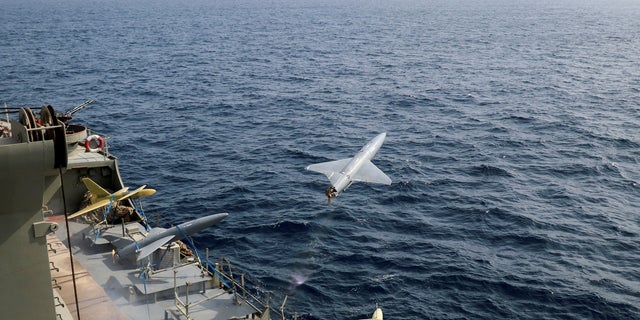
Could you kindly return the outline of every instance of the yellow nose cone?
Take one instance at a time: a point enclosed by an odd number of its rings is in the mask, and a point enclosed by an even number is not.
[[[154,189],[144,189],[138,192],[134,195],[131,197],[137,198],[150,196],[156,193],[156,190]]]

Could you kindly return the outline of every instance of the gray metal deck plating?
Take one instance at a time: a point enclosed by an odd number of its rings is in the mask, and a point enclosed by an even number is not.
[[[83,238],[83,231],[87,231],[88,225],[69,221],[71,236],[71,248],[76,266],[76,275],[81,317],[88,319],[98,319],[103,316],[108,319],[187,319],[176,308],[174,297],[174,268],[153,272],[145,282],[140,276],[141,269],[124,262],[117,261],[113,256],[110,245],[93,245],[91,240]],[[238,304],[239,299],[234,299],[234,295],[217,288],[203,290],[213,279],[201,271],[196,264],[192,263],[175,268],[176,283],[182,287],[177,290],[180,300],[186,303],[187,299],[184,283],[189,283],[188,301],[190,302],[189,313],[191,319],[223,319],[248,318],[256,311],[247,304]],[[56,254],[58,262],[53,262],[60,271],[52,270],[52,278],[64,283],[60,293],[74,316],[76,308],[73,293],[69,294],[69,290],[73,290],[69,267],[67,271],[57,265],[69,262],[67,250],[59,250]],[[56,233],[57,238],[50,240],[54,248],[66,248],[67,243],[64,220],[58,222],[61,227]],[[83,310],[94,310],[87,312],[83,316]]]

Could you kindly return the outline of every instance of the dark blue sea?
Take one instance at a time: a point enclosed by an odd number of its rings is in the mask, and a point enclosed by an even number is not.
[[[288,295],[286,313],[298,312],[305,319],[360,319],[369,317],[378,303],[388,319],[640,319],[640,1],[605,0],[386,0],[192,0],[0,0],[0,101],[12,106],[40,106],[46,103],[64,111],[89,99],[96,100],[73,119],[109,136],[109,151],[118,156],[124,184],[134,187],[145,183],[159,191],[145,202],[145,212],[161,224],[179,223],[208,213],[229,212],[227,220],[194,238],[201,247],[211,247],[212,255],[231,258],[235,272],[246,272],[252,284],[271,293],[276,306]],[[350,157],[379,132],[389,133],[373,162],[394,180],[391,186],[356,184],[328,205],[324,193],[329,180],[304,168],[309,164]]]

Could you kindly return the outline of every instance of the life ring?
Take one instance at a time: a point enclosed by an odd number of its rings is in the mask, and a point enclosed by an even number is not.
[[[87,152],[96,152],[100,150],[104,147],[104,142],[103,138],[98,135],[91,135],[85,139],[85,141],[84,145]],[[91,147],[91,142],[93,141],[97,141],[98,145],[94,148]]]

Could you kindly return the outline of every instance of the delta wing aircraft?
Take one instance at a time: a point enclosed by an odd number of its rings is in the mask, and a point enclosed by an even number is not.
[[[111,242],[116,248],[116,254],[122,259],[126,259],[133,260],[133,257],[138,262],[146,257],[167,243],[181,240],[211,226],[216,224],[228,216],[228,213],[219,213],[195,219],[167,229],[159,227],[151,228],[145,237],[141,240],[136,241],[131,238],[111,235],[104,235],[104,238]]]
[[[354,157],[333,161],[314,164],[307,166],[305,170],[308,170],[325,174],[332,184],[326,191],[329,205],[332,198],[336,197],[350,186],[354,182],[364,182],[391,185],[391,179],[371,162],[371,161],[382,145],[386,137],[386,132],[379,134],[367,143]]]
[[[156,189],[146,189],[146,184],[130,192],[128,191],[129,187],[125,187],[113,193],[110,193],[88,177],[85,177],[81,179],[91,194],[91,204],[88,206],[68,216],[68,219],[73,219],[89,212],[106,206],[113,203],[129,198],[139,198],[152,195],[156,193]]]

